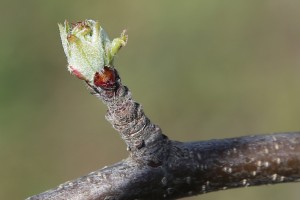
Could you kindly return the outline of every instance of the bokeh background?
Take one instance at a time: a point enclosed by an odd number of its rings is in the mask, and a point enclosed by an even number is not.
[[[74,179],[106,165],[113,164],[127,156],[126,147],[117,133],[104,118],[106,108],[99,100],[89,94],[83,83],[67,73],[66,60],[60,41],[57,24],[67,19],[74,22],[89,18],[99,20],[111,37],[118,36],[123,29],[128,29],[129,43],[120,53],[115,62],[124,82],[131,90],[135,99],[143,105],[146,113],[152,121],[158,124],[170,138],[183,141],[202,140],[275,132],[300,131],[300,0],[249,0],[231,1],[203,0],[175,1],[171,0],[159,1],[100,1],[92,0],[86,1],[64,0],[39,1],[35,0],[15,1],[1,0],[0,5],[1,28],[0,34],[0,199],[21,199],[42,192],[70,179]],[[298,200],[300,195],[299,184],[283,184],[274,186],[266,186],[217,192],[186,199],[217,200],[229,200],[233,199],[254,200],[270,199],[275,200]]]

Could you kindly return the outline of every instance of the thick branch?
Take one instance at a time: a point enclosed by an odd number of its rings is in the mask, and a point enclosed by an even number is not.
[[[230,139],[214,140],[201,142],[183,143],[173,141],[168,144],[171,150],[168,155],[160,166],[150,166],[128,157],[128,159],[109,167],[98,170],[78,179],[65,183],[54,189],[38,195],[29,198],[30,200],[41,199],[57,199],[84,200],[135,199],[172,199],[232,188],[254,186],[265,184],[273,184],[289,182],[295,182],[300,180],[300,133],[286,133],[284,134],[279,134],[256,136],[252,136]]]
[[[62,184],[56,188],[29,198],[30,200],[41,199],[97,200],[126,199],[172,199],[226,189],[267,184],[274,184],[288,182],[295,182],[300,180],[300,133],[290,133],[256,136],[188,143],[183,143],[169,140],[157,125],[152,124],[145,115],[140,105],[133,100],[127,87],[123,86],[118,77],[115,90],[103,90],[89,85],[95,95],[103,101],[108,107],[106,118],[120,134],[126,143],[130,154],[129,158],[112,166],[98,170],[78,179]]]

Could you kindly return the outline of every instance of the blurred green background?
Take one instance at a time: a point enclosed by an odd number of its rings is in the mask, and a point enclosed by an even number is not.
[[[74,22],[89,18],[99,20],[111,38],[118,36],[125,27],[128,31],[129,43],[120,53],[115,63],[121,75],[124,84],[130,87],[135,99],[143,105],[146,113],[154,123],[158,124],[170,138],[185,141],[232,137],[254,134],[275,132],[300,131],[300,122],[300,0],[254,0],[226,1],[206,0],[174,1],[170,0],[160,1],[95,1],[54,0],[48,1],[2,1],[0,3],[1,28],[0,33],[0,154],[1,161],[0,174],[0,199],[21,199],[42,192],[68,180],[79,177],[99,168],[119,161],[127,156],[126,147],[117,133],[104,118],[106,108],[99,100],[89,94],[83,83],[67,73],[66,60],[60,41],[57,24],[67,19]],[[275,200],[298,200],[300,195],[299,184],[282,184],[284,185],[256,187],[217,192],[187,199],[216,200],[229,200],[233,199],[254,200],[270,199]]]

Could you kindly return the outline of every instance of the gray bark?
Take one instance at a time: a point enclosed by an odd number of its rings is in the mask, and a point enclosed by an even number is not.
[[[85,200],[167,199],[173,199],[233,188],[244,187],[300,181],[300,133],[286,133],[243,137],[237,138],[205,141],[184,143],[170,140],[165,136],[157,125],[151,123],[144,113],[142,107],[132,99],[131,94],[126,86],[123,86],[118,77],[115,90],[105,90],[88,85],[94,95],[101,99],[108,108],[106,118],[120,134],[127,145],[130,156],[126,159],[112,166],[101,169],[79,178],[62,184],[56,188],[28,198],[28,200],[46,199],[50,200],[54,199]]]

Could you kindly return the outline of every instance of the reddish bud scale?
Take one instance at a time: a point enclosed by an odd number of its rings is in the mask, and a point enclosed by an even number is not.
[[[112,68],[107,66],[103,66],[105,67],[99,72],[96,72],[94,76],[94,85],[101,88],[105,90],[111,90],[115,89],[116,85],[116,71]]]
[[[86,79],[79,71],[75,69],[71,66],[68,67],[71,69],[72,76],[73,75],[82,80],[86,80]]]

